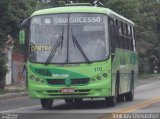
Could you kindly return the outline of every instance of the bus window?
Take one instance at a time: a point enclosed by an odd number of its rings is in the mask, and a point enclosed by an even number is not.
[[[129,50],[129,45],[130,47],[129,43],[130,45],[129,39],[130,41],[128,29],[128,24],[126,24],[126,49]]]
[[[110,18],[109,21],[110,34],[111,44],[111,52],[115,52],[115,42],[114,29],[114,22],[113,18]]]
[[[122,34],[120,40],[120,48],[124,49],[124,32],[123,23],[121,21],[121,28]]]
[[[134,27],[130,26],[131,36],[131,49],[133,52],[134,47],[133,49],[133,28]]]
[[[127,47],[127,34],[126,30],[127,32],[126,28],[126,24],[124,22],[123,24],[123,33],[124,31],[123,37],[124,41],[124,45],[123,49],[125,49],[126,51]]]
[[[133,34],[134,38],[133,36],[134,43],[133,50],[136,51],[136,43],[135,36],[136,38],[135,33],[135,28],[133,28]]]

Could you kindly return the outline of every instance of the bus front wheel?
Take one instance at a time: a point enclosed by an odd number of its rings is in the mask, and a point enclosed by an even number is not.
[[[53,108],[52,107],[53,103],[53,99],[41,99],[41,104],[42,108],[47,109]]]
[[[83,99],[79,98],[81,99],[74,99],[74,101],[77,105],[78,104],[83,102]]]
[[[71,104],[75,101],[72,99],[65,99],[65,101],[67,104]]]
[[[117,98],[118,92],[117,94],[118,90],[117,92],[118,88],[117,90],[117,84],[116,82],[115,89],[115,95],[110,97],[106,97],[105,100],[106,104],[110,107],[114,107],[117,103]]]

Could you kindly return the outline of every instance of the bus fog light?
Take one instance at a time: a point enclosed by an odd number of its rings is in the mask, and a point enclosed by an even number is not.
[[[42,80],[41,83],[44,83],[44,80]]]
[[[30,78],[32,80],[36,79],[35,78],[35,76],[31,75]]]
[[[109,75],[107,73],[102,73],[104,74],[101,76],[106,77]]]
[[[97,76],[97,80],[101,80],[101,76]]]
[[[40,80],[40,78],[36,78],[36,82],[39,82]]]

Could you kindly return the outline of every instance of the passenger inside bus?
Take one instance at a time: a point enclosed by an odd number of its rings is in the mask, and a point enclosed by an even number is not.
[[[105,58],[106,54],[106,50],[105,43],[104,39],[105,39],[103,35],[105,34],[101,33],[101,31],[96,31],[94,32],[90,32],[88,38],[89,40],[87,45],[86,46],[85,51],[86,53],[92,61],[101,60]]]

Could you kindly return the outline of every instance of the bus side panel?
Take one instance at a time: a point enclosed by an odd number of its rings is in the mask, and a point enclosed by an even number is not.
[[[136,88],[137,83],[138,71],[137,54],[131,51],[127,51],[119,49],[116,49],[115,54],[114,61],[113,59],[112,66],[112,93],[113,91],[112,95],[114,95],[115,85],[118,73],[119,73],[119,94],[125,93],[130,91],[130,87],[132,71],[134,72],[134,77],[135,81],[134,79],[135,86]]]

